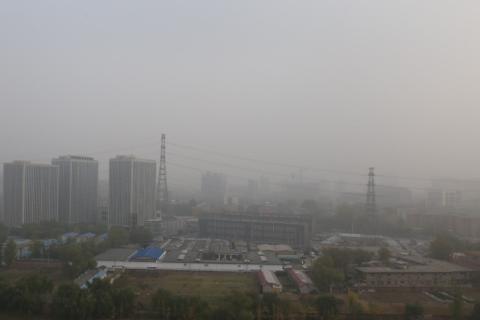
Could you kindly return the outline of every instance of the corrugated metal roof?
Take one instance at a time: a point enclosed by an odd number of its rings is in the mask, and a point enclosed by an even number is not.
[[[164,253],[165,252],[163,249],[156,247],[146,247],[146,248],[138,250],[131,259],[145,258],[149,258],[154,260],[158,260]]]
[[[281,286],[281,284],[276,276],[272,271],[266,270],[260,270],[259,273],[260,278],[268,284],[277,286]]]
[[[294,279],[298,284],[303,285],[313,285],[313,283],[311,279],[302,271],[301,271],[294,269],[289,269],[288,271]]]

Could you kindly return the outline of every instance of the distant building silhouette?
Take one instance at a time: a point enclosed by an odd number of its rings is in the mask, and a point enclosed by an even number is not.
[[[224,204],[227,187],[226,176],[220,173],[210,172],[205,173],[207,174],[202,175],[201,188],[202,199],[212,205],[216,206],[220,206]]]
[[[5,223],[10,226],[19,226],[23,224],[38,223],[42,221],[58,221],[58,205],[59,183],[59,167],[55,165],[43,164],[36,164],[24,161],[15,161],[10,163],[5,163],[3,167],[4,173],[4,207]]]
[[[97,218],[98,194],[98,162],[92,158],[75,156],[63,156],[52,160],[52,165],[59,165],[59,220],[64,223],[70,224],[81,223],[96,223]]]
[[[117,156],[116,158],[110,159],[109,178],[110,189],[109,224],[126,226],[137,225],[143,225],[145,220],[152,219],[155,214],[155,190],[156,164],[154,160],[145,160],[136,158],[133,156]]]

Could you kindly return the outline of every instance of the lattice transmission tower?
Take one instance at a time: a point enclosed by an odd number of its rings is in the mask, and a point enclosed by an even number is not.
[[[371,216],[375,215],[377,210],[376,205],[375,184],[374,176],[375,177],[373,166],[372,168],[369,168],[368,181],[368,186],[366,198],[366,213]]]
[[[157,209],[157,212],[161,212],[163,214],[167,212],[168,208],[169,201],[168,194],[167,175],[166,162],[166,138],[165,134],[162,134],[161,139],[161,143],[160,162],[158,175],[157,188],[157,201],[156,205]]]

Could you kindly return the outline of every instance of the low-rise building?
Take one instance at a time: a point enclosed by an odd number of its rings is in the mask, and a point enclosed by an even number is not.
[[[177,235],[185,229],[185,219],[170,216],[166,216],[166,217],[150,219],[145,221],[145,228],[149,230],[153,236],[157,236],[170,237]]]
[[[258,277],[262,292],[263,293],[278,293],[282,291],[282,286],[280,282],[274,272],[269,270],[260,270],[258,273]]]
[[[253,243],[264,244],[264,243],[275,244],[286,244],[296,248],[306,248],[310,247],[312,220],[312,215],[298,215],[292,216],[276,214],[266,215],[261,215],[253,213],[220,214],[210,213],[201,215],[199,219],[199,232],[201,237],[210,238],[217,238],[231,240],[241,240]]]
[[[143,262],[155,262],[161,259],[165,254],[165,250],[155,247],[146,247],[148,248],[139,249],[130,259],[130,261]]]
[[[70,240],[75,239],[76,239],[79,234],[76,232],[68,232],[64,234],[60,237],[61,242],[64,243],[65,243]]]
[[[32,247],[33,241],[29,239],[12,239],[15,243],[17,251],[17,255],[16,258],[19,259],[26,259],[31,257],[32,251]]]
[[[302,271],[291,268],[287,268],[287,272],[289,276],[295,284],[301,294],[307,294],[312,293],[316,291],[316,288],[313,282],[309,276]]]
[[[98,268],[96,269],[91,269],[86,271],[74,280],[75,283],[82,289],[86,289],[90,283],[91,284],[95,279],[99,279],[101,280],[107,277],[107,272],[106,268]]]
[[[96,234],[95,233],[87,232],[88,233],[84,233],[77,236],[76,241],[80,243],[82,242],[86,242],[86,241],[94,239],[96,236]]]
[[[358,267],[356,269],[360,278],[359,286],[374,288],[424,288],[447,287],[469,286],[471,277],[474,270],[447,262],[435,260],[430,260],[425,264],[411,264],[403,268],[381,267]]]
[[[283,244],[261,244],[257,246],[258,250],[264,252],[271,252],[278,255],[291,255],[295,254],[295,252],[292,248],[291,246]]]

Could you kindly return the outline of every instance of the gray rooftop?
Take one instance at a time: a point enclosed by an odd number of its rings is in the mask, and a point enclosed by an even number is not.
[[[110,249],[105,252],[100,254],[95,257],[95,260],[100,261],[128,261],[129,257],[133,255],[137,250],[138,249],[132,248],[113,248],[115,249]]]
[[[436,260],[430,260],[430,263],[423,265],[411,265],[404,269],[399,269],[387,267],[358,267],[357,270],[363,273],[438,273],[461,272],[469,272],[474,270],[467,268],[454,264],[447,262]]]

